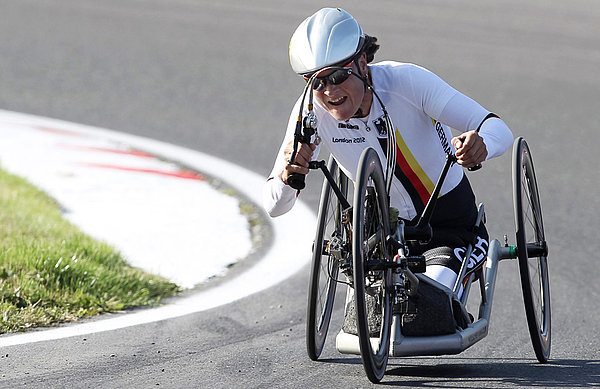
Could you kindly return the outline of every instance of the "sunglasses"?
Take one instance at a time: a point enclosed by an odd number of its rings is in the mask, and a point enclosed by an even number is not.
[[[317,77],[313,78],[312,88],[317,91],[324,89],[328,83],[332,85],[338,85],[346,81],[353,72],[351,68],[352,62],[343,68],[339,68],[327,76]],[[311,76],[304,76],[305,80],[308,81],[310,80]]]

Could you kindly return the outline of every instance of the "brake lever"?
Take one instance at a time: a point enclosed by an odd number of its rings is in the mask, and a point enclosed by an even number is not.
[[[306,144],[310,144],[312,135],[316,135],[315,144],[319,144],[320,140],[317,133],[317,122],[316,117],[311,109],[305,118],[302,121],[298,120],[294,137],[294,148],[289,163],[294,164],[295,157],[297,153],[299,144],[301,143]],[[305,188],[305,174],[293,173],[289,175],[287,182],[289,186],[299,191]]]

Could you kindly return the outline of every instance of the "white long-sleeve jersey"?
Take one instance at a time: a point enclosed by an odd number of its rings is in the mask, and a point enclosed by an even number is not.
[[[387,61],[369,66],[373,87],[385,106],[393,124],[396,141],[396,167],[390,195],[390,205],[399,209],[402,219],[411,220],[422,211],[429,198],[445,162],[445,155],[456,150],[451,144],[452,129],[462,132],[478,129],[487,149],[487,159],[502,155],[512,144],[513,134],[504,122],[473,100],[457,91],[433,73],[417,65]],[[323,108],[315,103],[319,135],[322,141],[313,154],[313,159],[317,158],[320,147],[324,144],[335,158],[343,171],[351,180],[355,181],[359,159],[363,150],[368,147],[376,149],[384,167],[386,163],[387,134],[382,107],[374,97],[369,114],[366,118],[354,118],[344,121],[337,121]],[[432,224],[443,225],[450,223],[468,224],[472,222],[475,208],[474,196],[462,168],[455,164],[450,170],[441,190],[441,197]],[[264,188],[263,199],[265,210],[273,217],[286,213],[292,208],[298,195],[297,191],[282,182],[280,175],[286,164],[283,151],[288,142],[293,139],[301,97],[291,112],[286,134],[271,173]]]

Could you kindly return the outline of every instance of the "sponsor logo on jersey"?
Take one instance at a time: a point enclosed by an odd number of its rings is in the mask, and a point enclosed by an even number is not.
[[[354,125],[350,123],[338,123],[338,128],[345,128],[354,130],[358,130],[359,128],[359,126],[358,125]]]

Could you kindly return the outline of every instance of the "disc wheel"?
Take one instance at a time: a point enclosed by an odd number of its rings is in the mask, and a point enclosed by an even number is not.
[[[537,359],[542,363],[547,362],[550,354],[551,336],[551,314],[550,291],[547,254],[548,254],[543,225],[542,213],[533,162],[529,148],[524,138],[519,138],[514,142],[513,153],[513,190],[516,231],[517,251],[522,289],[529,332]]]
[[[353,208],[353,274],[358,336],[363,364],[368,378],[376,384],[384,377],[388,359],[392,316],[392,271],[384,266],[387,261],[391,261],[386,239],[390,232],[389,209],[384,177],[380,161],[376,152],[370,148],[364,151],[359,162]]]
[[[324,180],[321,195],[318,213],[318,222],[316,234],[314,241],[308,299],[306,341],[308,356],[313,360],[317,360],[322,352],[329,326],[333,309],[336,287],[336,281],[339,271],[340,259],[331,255],[333,251],[340,253],[349,253],[349,247],[347,234],[342,224],[342,208],[338,199],[327,180]],[[348,179],[339,168],[335,160],[331,156],[328,165],[328,169],[338,184],[345,197],[348,187]]]

